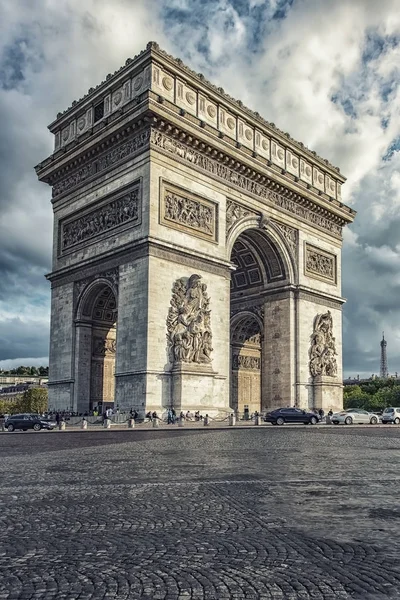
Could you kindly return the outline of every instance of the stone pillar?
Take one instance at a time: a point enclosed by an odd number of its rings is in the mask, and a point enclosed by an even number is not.
[[[262,395],[263,403],[261,411],[269,410],[280,407],[291,406],[295,405],[295,338],[294,315],[294,298],[290,291],[286,293],[268,297],[264,307],[264,335],[262,357],[263,362],[262,385]]]
[[[83,413],[89,409],[90,395],[91,367],[92,345],[92,324],[84,321],[78,321],[75,326],[75,360],[74,369],[75,379],[73,405],[72,406],[73,410],[79,413]]]
[[[119,267],[119,277],[117,336],[116,362],[115,369],[115,405],[119,406],[120,410],[129,410],[133,407],[143,418],[146,410],[146,380],[147,358],[148,312],[148,261],[145,257]]]
[[[72,357],[74,348],[73,343],[74,327],[73,323],[74,315],[73,290],[73,282],[52,288],[51,313],[50,339],[49,362],[49,408],[57,410],[69,410],[72,404],[73,382],[73,375],[72,371],[73,365]]]

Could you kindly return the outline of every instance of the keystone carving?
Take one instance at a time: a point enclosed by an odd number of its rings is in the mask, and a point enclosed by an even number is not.
[[[211,363],[212,337],[210,319],[209,299],[206,284],[202,283],[200,275],[194,274],[187,278],[181,278],[174,283],[167,321],[167,338],[171,361],[175,363]]]
[[[310,358],[309,364],[310,372],[313,377],[320,375],[324,375],[333,377],[337,375],[337,362],[335,357],[337,354],[335,344],[335,339],[333,336],[333,324],[332,315],[328,309],[328,312],[316,316],[314,322],[314,330],[311,337]]]

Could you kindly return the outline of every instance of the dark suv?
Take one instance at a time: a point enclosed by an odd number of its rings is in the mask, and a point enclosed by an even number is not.
[[[34,429],[35,431],[39,431],[43,429],[53,430],[56,426],[56,422],[51,421],[37,414],[31,414],[22,414],[12,415],[7,418],[5,422],[5,426],[7,430],[11,432],[17,429],[22,429],[20,430],[26,431],[29,429]]]
[[[281,408],[267,413],[264,419],[264,421],[272,423],[274,425],[282,425],[285,423],[316,424],[320,420],[317,414],[296,408]]]

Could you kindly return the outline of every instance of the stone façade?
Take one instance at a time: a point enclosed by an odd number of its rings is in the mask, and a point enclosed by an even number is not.
[[[314,322],[317,316],[331,310],[337,369],[331,369],[326,406],[341,407],[341,325],[340,254],[342,229],[356,214],[341,201],[341,185],[346,181],[337,169],[215,87],[150,42],[147,49],[62,114],[49,126],[55,137],[55,152],[36,168],[40,180],[52,185],[55,218],[52,281],[52,317],[50,363],[50,401],[58,408],[88,409],[92,387],[113,386],[89,375],[92,370],[107,379],[115,368],[115,402],[121,407],[162,410],[173,403],[178,408],[207,410],[211,414],[235,408],[261,384],[259,405],[262,410],[283,403],[311,407],[324,401],[319,380],[317,397],[308,359],[315,340]],[[180,332],[173,330],[168,343],[168,316],[176,281],[189,281],[195,274],[202,280],[209,297],[209,323],[206,328],[200,307]],[[257,347],[246,341],[241,350],[235,331],[243,331],[249,326],[248,339],[259,339]],[[188,305],[183,301],[176,314],[185,313]],[[102,373],[101,356],[108,361]],[[189,356],[204,357],[200,360],[185,360]]]

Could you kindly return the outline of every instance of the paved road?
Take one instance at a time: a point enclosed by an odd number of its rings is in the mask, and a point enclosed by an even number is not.
[[[0,434],[0,599],[117,600],[144,598],[155,600],[296,599],[367,599],[400,598],[400,506],[400,428],[286,427],[278,428],[215,430],[56,432]]]

